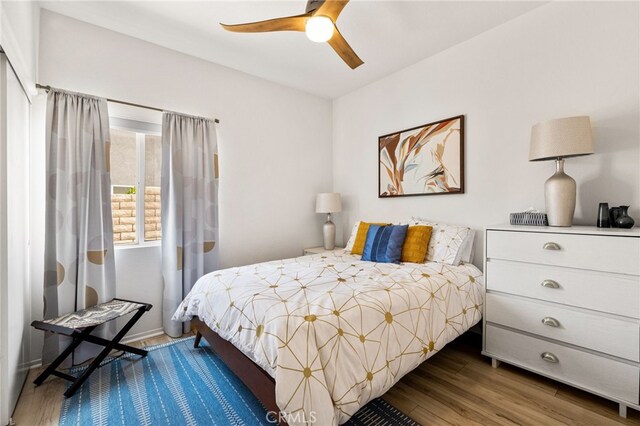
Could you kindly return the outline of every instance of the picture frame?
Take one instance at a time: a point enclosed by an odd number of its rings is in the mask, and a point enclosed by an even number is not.
[[[426,195],[464,194],[464,115],[459,115],[384,135],[378,138],[378,198],[387,198]]]

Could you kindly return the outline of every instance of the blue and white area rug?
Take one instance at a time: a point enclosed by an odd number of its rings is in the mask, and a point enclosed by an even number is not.
[[[248,389],[209,348],[203,338],[200,349],[193,348],[194,337],[190,337],[166,344],[147,348],[151,352],[144,358],[128,354],[105,364],[95,371],[75,395],[63,401],[59,422],[60,426],[124,425],[271,425],[265,409]],[[418,425],[401,412],[380,399],[376,399],[358,411],[347,424],[351,426]],[[70,374],[78,375],[83,369],[77,369]]]

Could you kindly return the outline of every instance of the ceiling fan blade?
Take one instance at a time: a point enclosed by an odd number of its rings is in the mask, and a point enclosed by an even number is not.
[[[364,63],[353,50],[344,38],[336,27],[334,31],[332,38],[327,42],[338,54],[353,70]]]
[[[320,15],[329,17],[335,22],[342,11],[349,1],[350,0],[325,0],[314,12],[313,10],[314,15]]]
[[[305,31],[305,25],[308,18],[312,16],[312,13],[305,13],[305,14],[287,17],[278,18],[267,20],[250,23],[232,25],[220,24],[226,31],[251,33],[262,32],[285,31]]]

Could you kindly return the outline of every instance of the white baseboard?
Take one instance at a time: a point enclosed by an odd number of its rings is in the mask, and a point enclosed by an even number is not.
[[[148,330],[143,332],[132,334],[127,335],[126,338],[121,341],[121,343],[125,344],[140,340],[158,336],[164,334],[164,328],[158,328],[156,329]]]
[[[31,362],[25,363],[25,367],[28,369],[33,369],[38,368],[42,366],[42,362],[41,358],[38,358],[38,359],[30,361]]]
[[[142,332],[128,335],[127,337],[120,342],[125,344],[140,340],[146,339],[164,334],[163,328],[159,328],[155,329],[149,330]],[[38,368],[42,366],[42,362],[41,358],[39,358],[24,364],[24,367],[30,369]]]

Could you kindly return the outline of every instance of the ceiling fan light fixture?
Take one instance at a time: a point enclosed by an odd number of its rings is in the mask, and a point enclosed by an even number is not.
[[[333,21],[329,18],[324,16],[314,16],[309,18],[306,22],[305,28],[305,32],[307,36],[310,40],[318,43],[323,42],[330,40],[333,35],[334,31],[334,25]]]

